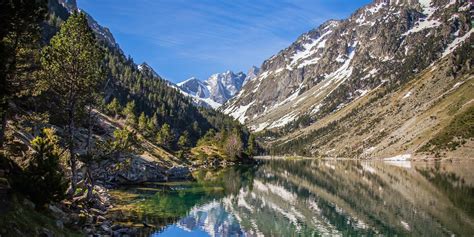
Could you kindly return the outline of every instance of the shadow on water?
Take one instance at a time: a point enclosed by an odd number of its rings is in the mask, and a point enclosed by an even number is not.
[[[260,167],[237,167],[216,171],[200,171],[195,173],[196,182],[152,184],[120,190],[112,192],[119,205],[111,214],[118,221],[138,228],[142,236],[180,236],[188,234],[195,236],[267,236],[374,235],[448,236],[453,234],[461,236],[468,236],[474,234],[474,161],[433,163],[419,162],[350,161],[288,160],[265,161]]]

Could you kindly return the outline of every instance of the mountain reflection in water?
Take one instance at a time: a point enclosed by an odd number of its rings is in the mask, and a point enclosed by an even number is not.
[[[219,171],[201,171],[195,174],[197,182],[191,182],[164,184],[154,184],[122,190],[117,190],[112,193],[120,204],[111,214],[118,222],[139,228],[142,236],[269,236],[378,235],[450,236],[451,234],[466,236],[474,234],[474,161],[466,161],[429,163],[425,162],[407,162],[403,163],[376,161],[275,160],[265,162],[258,167],[236,167]],[[154,228],[143,227],[143,223]]]

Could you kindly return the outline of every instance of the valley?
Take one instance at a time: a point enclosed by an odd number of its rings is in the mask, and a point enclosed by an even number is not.
[[[323,3],[306,2],[307,8],[282,1],[252,3],[223,1],[218,2],[161,3],[144,1],[136,4],[97,2],[80,5],[74,0],[13,0],[0,3],[0,114],[2,119],[0,135],[0,236],[372,236],[414,235],[419,236],[468,236],[474,232],[473,198],[474,138],[474,67],[473,2],[464,0],[382,0],[351,2],[343,17],[318,19],[309,7]],[[303,23],[311,26],[295,40],[287,35]],[[144,22],[128,28],[126,16],[139,19]],[[264,52],[274,54],[253,66]],[[271,39],[262,46],[259,37]],[[169,14],[177,19],[160,18]],[[279,18],[271,18],[263,9]],[[156,23],[164,29],[153,29]],[[331,8],[331,12],[344,11]]]

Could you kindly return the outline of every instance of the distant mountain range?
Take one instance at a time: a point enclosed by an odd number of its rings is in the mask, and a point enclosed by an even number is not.
[[[258,74],[259,70],[257,67],[252,67],[249,71],[247,75],[243,72],[235,73],[231,71],[227,71],[223,73],[212,74],[206,81],[202,81],[194,77],[188,79],[176,85],[182,93],[192,98],[197,103],[203,106],[208,106],[215,109],[219,107],[238,93],[243,85],[255,78]]]

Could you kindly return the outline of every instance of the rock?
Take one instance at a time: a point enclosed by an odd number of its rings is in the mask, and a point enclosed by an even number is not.
[[[102,230],[106,231],[107,232],[111,232],[111,228],[108,226],[104,224],[105,225],[101,225]]]
[[[127,228],[123,228],[119,229],[113,232],[113,236],[121,237],[125,236],[129,236],[133,234],[133,231]]]
[[[34,208],[36,207],[34,203],[28,199],[25,198],[23,201],[23,203],[26,207],[27,206],[32,209],[36,209]]]
[[[95,208],[90,208],[89,210],[93,213],[98,215],[102,215],[102,216],[107,214],[105,212]]]
[[[39,236],[42,237],[53,237],[53,235],[50,230],[46,228],[42,228],[40,231]]]
[[[89,227],[86,227],[83,229],[86,234],[91,234],[93,231],[93,229]]]
[[[188,178],[191,174],[189,168],[184,166],[174,166],[166,172],[168,176],[169,179],[184,179]]]
[[[65,214],[61,209],[56,206],[52,205],[49,205],[48,208],[56,218],[62,218],[66,216],[66,212]]]
[[[97,216],[97,222],[102,222],[106,221],[106,218],[102,216],[98,215],[100,216]]]
[[[96,176],[98,183],[106,183],[108,187],[113,187],[119,184],[137,184],[145,182],[152,182],[161,181],[165,180],[164,170],[159,164],[145,160],[137,156],[133,156],[128,158],[119,160],[113,163],[109,161],[105,161],[100,164],[97,169],[93,170],[94,176]],[[118,163],[123,163],[126,161],[127,165],[126,167],[118,167]]]
[[[120,225],[116,224],[115,224],[111,226],[111,229],[114,231],[118,230],[122,228]]]

